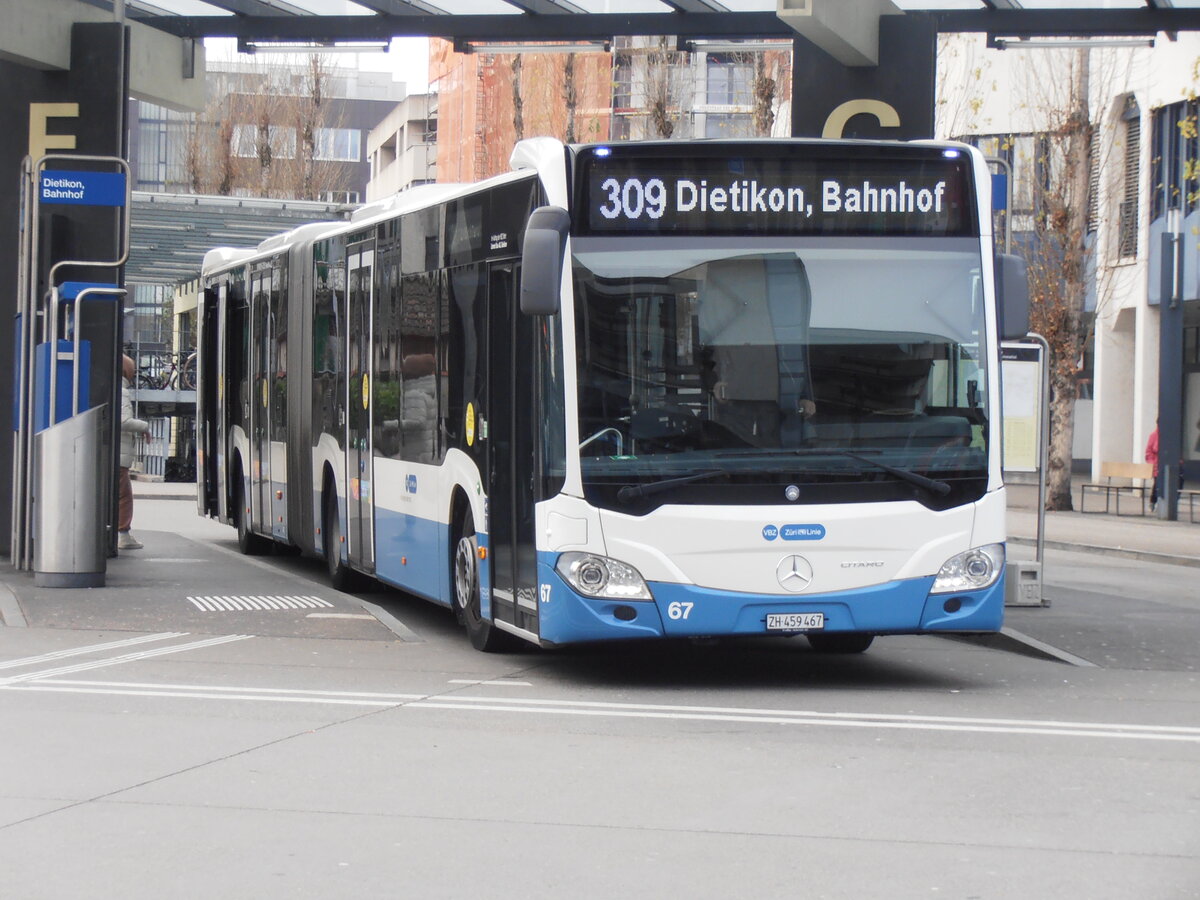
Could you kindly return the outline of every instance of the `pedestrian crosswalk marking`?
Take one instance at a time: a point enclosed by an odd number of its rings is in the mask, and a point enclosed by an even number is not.
[[[287,610],[333,608],[334,604],[322,598],[314,596],[272,596],[246,595],[238,596],[212,595],[210,596],[190,596],[186,598],[200,611],[209,612],[244,611],[268,611]]]

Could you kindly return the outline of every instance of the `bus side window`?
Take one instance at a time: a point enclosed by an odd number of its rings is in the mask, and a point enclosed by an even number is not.
[[[483,413],[479,406],[483,398],[486,339],[486,305],[484,301],[484,267],[478,263],[447,270],[442,288],[447,294],[448,326],[443,326],[447,333],[448,346],[445,353],[448,375],[447,394],[442,430],[447,440],[447,446],[472,451],[465,443],[465,424],[467,404],[474,404],[476,415]]]
[[[399,416],[402,458],[411,462],[433,463],[437,455],[437,412],[436,356],[438,320],[438,299],[435,276],[431,273],[403,277],[400,310],[400,376],[401,394]]]
[[[400,313],[401,309],[398,259],[394,255],[383,259],[380,275],[381,289],[375,303],[373,384],[374,422],[373,442],[376,455],[399,460],[402,452],[401,407]]]

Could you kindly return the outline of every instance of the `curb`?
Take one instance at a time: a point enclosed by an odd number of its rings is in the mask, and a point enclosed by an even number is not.
[[[1097,668],[1095,663],[1005,626],[1000,632],[970,635],[944,635],[949,639],[962,642],[1039,659],[1080,667]]]
[[[1200,568],[1200,557],[1183,556],[1116,547],[1097,546],[1060,541],[1046,540],[1042,543],[1046,548],[1073,552],[1091,553],[1133,560],[1189,567]],[[1033,538],[1008,536],[1008,542],[1016,545],[1037,547],[1037,541]]]
[[[0,583],[0,623],[8,627],[27,627],[27,622],[24,616],[17,595],[6,584]]]

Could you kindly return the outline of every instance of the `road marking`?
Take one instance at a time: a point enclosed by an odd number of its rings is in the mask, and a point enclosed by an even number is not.
[[[760,708],[687,706],[544,699],[519,699],[480,696],[332,691],[175,684],[136,683],[58,679],[31,682],[0,682],[0,690],[29,690],[88,694],[385,707],[455,711],[742,723],[752,724],[950,732],[1200,743],[1200,727],[1025,719],[983,718],[813,711]]]
[[[186,636],[187,633],[178,633],[170,632],[144,636],[106,643],[85,646],[55,651],[36,656],[0,662],[0,670],[5,669],[23,667],[75,656],[121,648],[138,644],[169,639]]]
[[[1029,720],[973,720],[956,717],[904,716],[755,709],[721,711],[717,708],[662,707],[633,704],[614,704],[543,700],[501,700],[497,698],[448,696],[406,704],[406,708],[465,710],[626,718],[637,718],[911,730],[1034,735],[1173,741],[1200,743],[1200,729],[1184,726],[1144,726],[1115,723],[1077,723]]]
[[[375,617],[369,614],[339,613],[309,613],[304,617],[312,619],[338,619],[359,620],[376,621]]]
[[[315,608],[334,608],[335,604],[316,596],[253,596],[189,596],[185,598],[198,609],[207,612],[234,611],[264,611],[310,609]]]
[[[52,681],[7,686],[0,683],[0,690],[11,690],[105,695],[110,696],[134,696],[245,701],[342,705],[347,706],[366,706],[380,708],[401,706],[404,701],[343,698],[330,698],[307,694],[303,696],[265,696],[257,693],[243,694],[226,692],[213,688],[206,690],[194,690],[126,689],[107,688],[97,689],[64,686],[57,682]]]
[[[531,687],[532,683],[525,681],[503,680],[481,680],[459,679],[451,679],[447,682],[451,684],[470,685],[506,686],[519,687]]]
[[[228,635],[154,649],[51,669],[37,671],[0,679],[0,688],[18,683],[42,679],[152,658],[165,655],[210,647],[253,638],[253,635]]]
[[[351,691],[339,691],[239,686],[193,685],[174,683],[149,683],[61,679],[57,678],[47,684],[92,687],[101,687],[147,689],[156,689],[160,688],[178,691],[201,691],[251,693],[267,695],[286,695],[328,697],[366,698],[378,700],[393,704],[416,700],[428,699],[433,695],[418,693]]]

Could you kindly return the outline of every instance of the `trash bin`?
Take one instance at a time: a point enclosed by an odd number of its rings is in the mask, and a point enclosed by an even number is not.
[[[33,510],[34,559],[34,584],[40,587],[63,588],[99,587],[104,585],[106,569],[105,499],[111,495],[105,488],[105,461],[111,457],[104,449],[104,435],[108,433],[108,405],[104,404],[78,413],[37,433],[34,438],[34,472],[35,498]]]

